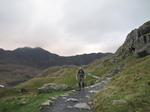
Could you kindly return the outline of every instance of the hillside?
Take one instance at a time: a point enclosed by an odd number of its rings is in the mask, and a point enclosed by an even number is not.
[[[95,96],[95,112],[145,112],[149,112],[150,110],[150,100],[149,102],[150,96],[150,65],[150,35],[150,21],[148,21],[138,28],[129,33],[123,45],[118,49],[114,55],[109,57],[104,60],[99,60],[89,66],[94,65],[98,68],[96,71],[92,71],[99,76],[106,77],[111,77],[112,79],[111,83],[105,88]],[[101,66],[96,64],[101,63]]]
[[[41,48],[33,48],[26,47],[22,48],[19,48],[12,51],[5,51],[7,50],[0,49],[0,64],[8,64],[21,65],[28,66],[40,69],[45,69],[52,66],[70,65],[84,65],[88,64],[94,60],[96,59],[100,59],[101,58],[113,54],[111,53],[95,53],[87,54],[72,56],[64,57],[66,56],[60,56],[56,54],[51,53]]]
[[[18,84],[21,82],[28,80],[37,76],[41,73],[41,71],[52,66],[71,65],[82,65],[88,64],[94,60],[97,59],[110,55],[112,54],[110,53],[95,53],[79,55],[67,57],[60,56],[55,54],[53,54],[41,48],[32,48],[26,47],[24,48],[19,48],[12,51],[8,51],[1,49],[0,50],[0,84],[6,84],[10,86],[13,86]]]
[[[149,112],[150,110],[150,80],[150,48],[150,22],[146,22],[146,23],[139,27],[139,28],[132,31],[128,35],[125,41],[121,47],[117,50],[115,54],[99,59],[95,60],[91,63],[83,66],[85,71],[88,73],[101,77],[99,81],[107,79],[108,77],[112,79],[110,83],[102,90],[94,96],[94,112]],[[20,112],[24,112],[23,110],[21,111],[22,107],[27,109],[32,108],[31,106],[31,100],[37,102],[44,96],[48,98],[47,94],[43,95],[39,95],[37,92],[37,88],[41,87],[45,83],[51,82],[60,84],[62,83],[67,84],[73,88],[78,83],[75,79],[75,74],[78,68],[77,66],[73,65],[67,65],[65,66],[59,66],[51,67],[46,69],[41,73],[39,78],[34,78],[19,85],[13,88],[0,92],[1,99],[0,101],[3,106],[1,106],[1,110],[2,110],[9,105],[13,106],[8,108],[12,109],[17,107]],[[87,84],[91,84],[96,80],[88,76],[86,82]],[[14,91],[21,88],[25,88],[28,92],[26,93],[21,93]],[[26,105],[19,105],[23,99],[27,99]],[[12,104],[12,101],[17,103],[16,105]],[[37,108],[39,107],[34,107],[34,112]],[[40,102],[38,105],[42,104]],[[47,99],[42,98],[45,100]]]

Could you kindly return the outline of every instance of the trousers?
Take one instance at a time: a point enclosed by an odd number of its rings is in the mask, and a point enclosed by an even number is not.
[[[82,86],[83,89],[85,85],[84,82],[84,77],[79,77],[78,80],[79,78],[78,82],[80,90]]]

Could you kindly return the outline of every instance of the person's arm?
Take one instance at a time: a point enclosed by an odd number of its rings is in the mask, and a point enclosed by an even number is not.
[[[78,72],[77,70],[76,76],[76,80],[78,80]]]
[[[83,69],[84,73],[84,79],[86,79],[86,73]]]

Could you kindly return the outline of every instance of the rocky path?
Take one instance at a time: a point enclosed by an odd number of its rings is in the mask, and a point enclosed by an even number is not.
[[[81,90],[82,91],[74,91],[74,93],[72,94],[65,94],[58,97],[57,100],[55,100],[54,104],[50,106],[50,108],[40,111],[43,112],[90,112],[94,111],[92,109],[92,98],[94,94],[98,92],[108,84],[111,79],[109,78],[107,79],[106,80],[96,84],[96,85],[91,86]]]

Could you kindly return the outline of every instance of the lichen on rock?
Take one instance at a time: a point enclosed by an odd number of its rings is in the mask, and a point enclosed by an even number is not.
[[[72,88],[65,84],[60,84],[50,83],[46,83],[48,84],[44,84],[41,88],[38,88],[39,93],[50,93],[60,91],[66,90],[70,90]]]

